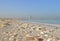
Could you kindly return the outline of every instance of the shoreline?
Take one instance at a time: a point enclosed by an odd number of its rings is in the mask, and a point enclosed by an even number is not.
[[[56,24],[60,25],[60,21],[58,20],[22,20],[20,21],[31,22],[42,23],[52,24]]]
[[[46,23],[35,22],[23,21],[19,21],[21,22],[30,24],[34,24],[38,25],[36,24],[40,25],[51,26],[55,26],[60,27],[60,24],[56,24]]]

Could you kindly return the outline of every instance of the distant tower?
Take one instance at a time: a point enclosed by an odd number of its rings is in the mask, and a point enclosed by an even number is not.
[[[32,16],[29,16],[29,22],[32,18]]]

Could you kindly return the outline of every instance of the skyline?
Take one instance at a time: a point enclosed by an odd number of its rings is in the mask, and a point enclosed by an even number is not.
[[[36,18],[40,17],[41,19],[41,17],[45,18],[49,17],[47,18],[53,17],[51,18],[55,17],[53,18],[57,17],[55,18],[60,18],[60,5],[59,7],[60,3],[60,0],[4,0],[2,1],[0,0],[0,17],[4,17],[3,18],[7,17],[11,18],[10,17],[14,18],[15,17],[19,17],[17,18],[22,17],[29,16],[38,17]]]

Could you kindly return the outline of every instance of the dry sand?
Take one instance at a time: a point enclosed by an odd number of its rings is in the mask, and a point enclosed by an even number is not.
[[[51,39],[53,41],[60,41],[60,28],[59,30],[60,26],[60,25],[52,24],[44,24],[46,23],[42,24],[43,23],[38,24],[34,23],[23,22],[12,20],[8,20],[10,21],[4,20],[6,21],[3,21],[6,26],[2,27],[0,27],[0,41],[40,41],[44,40],[45,41],[49,41]],[[10,25],[7,25],[8,24]],[[57,27],[57,28],[56,29],[56,27]]]

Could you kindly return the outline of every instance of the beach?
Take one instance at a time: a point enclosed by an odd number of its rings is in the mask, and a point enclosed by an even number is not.
[[[0,27],[0,41],[60,41],[60,25],[56,24],[54,24],[42,23],[28,22],[18,20],[8,19],[2,19],[4,20],[0,19],[0,24],[1,22]]]

